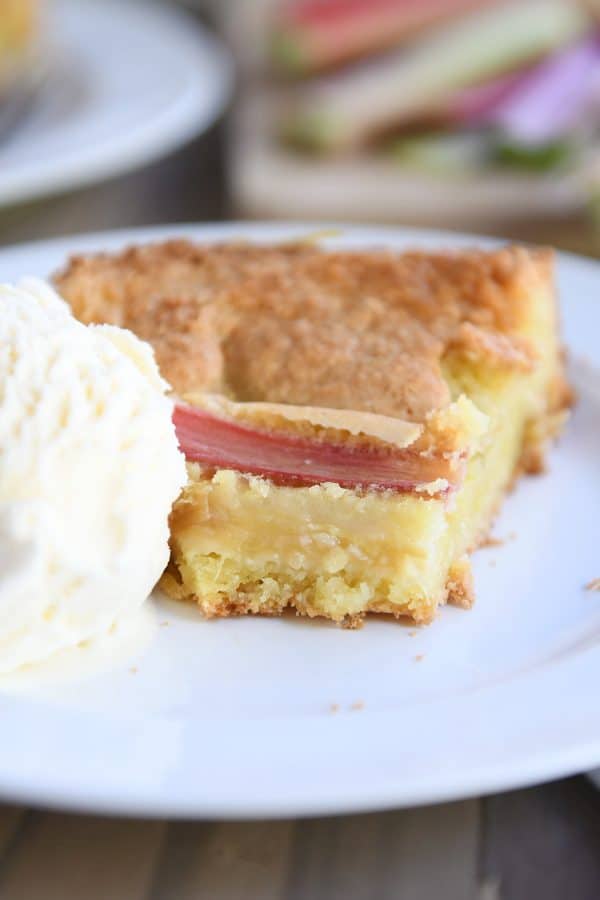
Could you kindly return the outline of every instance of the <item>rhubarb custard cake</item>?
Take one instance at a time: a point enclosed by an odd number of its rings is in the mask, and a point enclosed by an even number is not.
[[[569,401],[559,338],[551,251],[516,247],[450,252],[394,252],[386,249],[326,250],[310,243],[266,246],[241,243],[202,245],[176,241],[130,249],[121,254],[76,257],[55,281],[81,320],[124,325],[152,343],[162,372],[178,396],[174,422],[188,463],[188,481],[171,515],[171,561],[161,584],[172,597],[194,600],[208,617],[247,613],[276,614],[291,606],[299,613],[356,625],[367,612],[389,613],[428,623],[443,602],[471,605],[473,592],[468,554],[482,542],[506,492],[520,473],[541,471],[547,442],[560,430]]]

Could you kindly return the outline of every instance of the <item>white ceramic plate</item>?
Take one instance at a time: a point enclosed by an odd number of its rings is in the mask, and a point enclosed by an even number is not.
[[[232,84],[232,64],[223,47],[205,30],[177,9],[139,0],[53,0],[48,5],[46,77],[33,102],[0,141],[0,204],[6,205],[82,186],[129,170],[160,157],[208,127],[222,109],[229,96]]]
[[[203,621],[192,607],[158,602],[158,619],[167,623],[147,645],[119,657],[110,670],[69,680],[46,678],[41,670],[27,690],[1,690],[0,795],[20,801],[142,815],[215,817],[318,814],[425,803],[504,789],[579,771],[600,765],[600,595],[582,588],[600,573],[598,510],[600,506],[600,385],[592,366],[600,366],[600,267],[593,262],[563,255],[559,264],[564,324],[581,398],[567,433],[551,457],[551,475],[524,480],[508,500],[494,532],[506,543],[475,554],[478,601],[470,612],[445,607],[434,625],[419,630],[388,621],[370,620],[360,631],[345,631],[324,623],[291,618]],[[307,234],[308,226],[230,225],[114,233],[11,248],[0,252],[0,279],[13,279],[25,273],[48,275],[73,251],[106,250],[175,233],[208,240],[234,236],[266,241]],[[479,239],[429,232],[345,228],[331,245],[439,246],[472,244]]]

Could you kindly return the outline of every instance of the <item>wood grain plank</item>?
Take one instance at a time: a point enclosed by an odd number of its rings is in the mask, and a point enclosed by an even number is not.
[[[478,896],[477,872],[479,825],[479,801],[467,801],[448,805],[387,813],[299,822],[286,898],[290,900],[367,900],[399,900],[430,900],[434,897],[442,897],[446,900],[469,900]]]
[[[18,832],[26,817],[26,810],[22,807],[11,805],[2,805],[0,808],[0,864],[4,856],[12,844]]]
[[[224,177],[223,129],[220,124],[198,139],[163,160],[126,175],[74,192],[17,207],[0,209],[0,246],[18,242],[50,238],[62,235],[175,222],[221,220],[227,215],[228,199]]]
[[[499,881],[495,880],[485,880],[480,886],[477,900],[502,900]]]
[[[565,900],[570,897],[579,900],[598,900],[600,893],[600,793],[586,778],[580,777],[490,797],[484,801],[484,834],[482,858],[482,874],[485,879],[494,879],[499,883],[501,900],[528,900],[539,897],[549,900]]]
[[[283,900],[294,824],[288,821],[268,822],[200,824],[182,823],[171,824],[163,856],[150,896],[151,900],[234,900]]]
[[[165,829],[164,823],[73,816],[40,812],[30,814],[21,838],[0,869],[0,897],[4,900],[106,900],[144,900],[148,892]]]

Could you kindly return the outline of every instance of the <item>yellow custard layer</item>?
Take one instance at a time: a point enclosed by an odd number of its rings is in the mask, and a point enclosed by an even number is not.
[[[195,596],[206,614],[222,611],[275,612],[290,604],[307,615],[324,615],[338,621],[372,610],[410,616],[416,621],[429,621],[446,597],[449,582],[456,578],[462,584],[466,574],[461,559],[485,532],[520,459],[525,421],[516,384],[501,420],[485,452],[471,461],[465,484],[449,501],[410,494],[358,492],[330,484],[301,488],[274,486],[264,479],[223,469],[207,480],[198,465],[189,465],[189,482],[172,515],[172,550],[185,596]],[[172,572],[167,575],[164,583],[173,593]]]
[[[275,486],[264,479],[223,469],[208,477],[197,464],[188,465],[189,481],[172,513],[172,560],[161,584],[170,595],[196,601],[207,616],[246,613],[276,614],[289,605],[304,614],[352,623],[368,611],[385,612],[423,622],[431,621],[439,605],[449,600],[468,606],[472,598],[467,554],[484,538],[525,453],[538,449],[560,425],[554,413],[560,370],[553,297],[543,292],[531,301],[529,318],[522,330],[535,343],[538,359],[532,370],[508,370],[487,365],[485,361],[448,356],[443,371],[454,398],[464,394],[489,418],[489,430],[480,448],[469,458],[464,483],[449,498],[387,492],[359,492],[328,484],[304,488]]]

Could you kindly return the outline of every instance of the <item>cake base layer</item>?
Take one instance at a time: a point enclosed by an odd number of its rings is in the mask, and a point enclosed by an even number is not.
[[[557,426],[555,422],[529,419],[522,380],[512,380],[498,393],[502,415],[497,415],[484,450],[470,461],[463,486],[448,499],[389,492],[356,492],[331,483],[304,488],[275,486],[264,479],[224,469],[208,476],[196,463],[188,466],[189,482],[172,513],[172,561],[160,584],[171,597],[196,601],[206,617],[252,614],[277,615],[289,606],[302,615],[326,617],[353,627],[368,612],[386,613],[424,623],[432,621],[438,607],[447,601],[468,607],[474,598],[468,554],[484,540],[507,489],[529,459],[539,459],[541,448],[535,451],[537,436]]]

